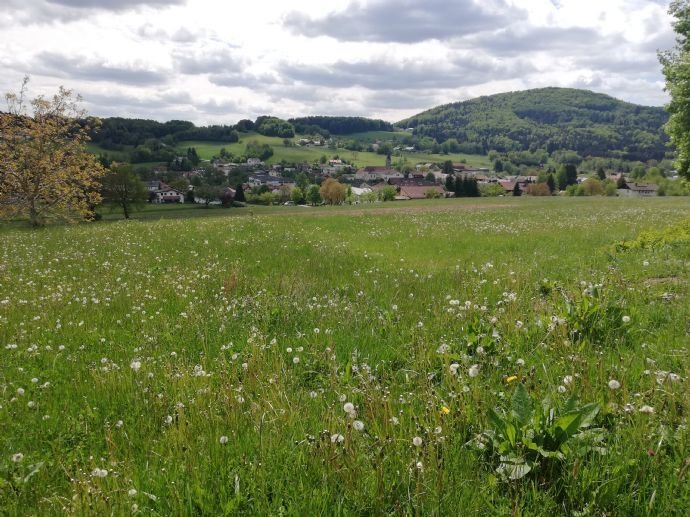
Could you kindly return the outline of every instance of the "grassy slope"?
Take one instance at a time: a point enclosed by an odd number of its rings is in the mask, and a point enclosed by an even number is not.
[[[330,157],[337,155],[354,163],[360,167],[378,165],[382,166],[385,162],[384,156],[368,152],[354,152],[343,149],[332,150],[327,148],[285,147],[282,138],[268,137],[254,133],[241,134],[240,142],[232,144],[218,142],[214,143],[193,141],[181,142],[178,147],[183,150],[189,147],[195,147],[200,156],[205,159],[210,159],[213,155],[218,155],[222,146],[235,155],[242,155],[248,142],[253,140],[271,145],[275,154],[268,160],[268,164],[279,163],[284,160],[288,162],[305,162],[309,163],[318,162],[322,154]],[[423,153],[407,153],[406,157],[413,165],[420,162],[442,162],[446,160],[451,160],[455,162],[466,161],[469,165],[487,167],[491,164],[486,156],[458,154],[440,155],[434,155]],[[294,140],[299,140],[299,135]],[[365,134],[359,134],[360,138]]]
[[[680,472],[688,452],[689,377],[688,336],[690,281],[688,248],[674,248],[610,255],[612,242],[689,215],[690,207],[683,199],[507,199],[379,205],[374,209],[289,209],[283,212],[216,211],[245,217],[119,222],[28,230],[0,230],[0,365],[0,514],[128,514],[135,503],[140,511],[162,514],[458,514],[564,514],[585,511],[598,515],[679,514],[690,505],[690,491]],[[506,407],[515,385],[504,382],[507,375],[518,375],[532,396],[562,402],[570,392],[603,406],[596,424],[606,427],[608,455],[590,454],[545,474],[509,484],[496,480],[494,459],[465,444],[487,425],[488,408]],[[603,284],[603,296],[595,301],[612,313],[597,313],[605,333],[596,342],[573,342],[564,325],[547,330],[551,316],[567,317],[563,294],[540,289],[543,278],[555,281],[574,299],[581,297],[581,282]],[[478,321],[498,331],[502,338],[482,356],[467,344]],[[355,431],[340,398],[353,402],[366,432]],[[625,413],[626,404],[654,406],[656,414]],[[681,381],[656,380],[657,369],[679,373]],[[565,375],[575,376],[565,395],[557,391]],[[448,300],[469,301],[469,311],[459,311]],[[469,378],[468,367],[481,364],[480,375]],[[449,373],[450,362],[461,364],[458,377]],[[614,392],[606,385],[614,378],[623,386]],[[331,435],[343,434],[343,444],[332,444]],[[94,476],[94,469],[107,469],[107,477]],[[622,325],[620,314],[631,316],[629,326]],[[419,448],[411,443],[416,435],[424,440]],[[21,463],[9,458],[22,452]],[[451,351],[438,353],[444,342]]]

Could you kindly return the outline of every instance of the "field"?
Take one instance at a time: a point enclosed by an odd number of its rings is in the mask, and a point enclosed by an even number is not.
[[[340,149],[330,149],[326,147],[302,147],[298,146],[286,147],[282,138],[268,137],[254,133],[241,134],[240,142],[232,144],[217,142],[185,141],[179,143],[178,148],[182,151],[189,147],[195,147],[201,159],[209,159],[219,154],[222,147],[231,153],[237,156],[244,154],[247,143],[253,140],[269,144],[275,153],[267,162],[268,164],[279,163],[283,161],[290,163],[317,163],[323,154],[330,158],[335,155],[352,162],[358,167],[371,166],[383,166],[385,162],[385,156],[363,151],[357,152]],[[433,163],[451,160],[456,163],[463,161],[473,166],[480,167],[487,167],[491,165],[487,156],[459,154],[450,154],[446,155],[438,154],[418,153],[405,153],[406,158],[413,167],[416,163],[429,162]],[[366,140],[367,133],[359,133],[356,137]],[[376,136],[382,132],[371,132]],[[400,158],[393,157],[394,162]],[[299,134],[294,140],[299,140]]]
[[[639,240],[642,231],[668,228],[690,217],[687,199],[503,198],[375,205],[371,209],[276,207],[206,211],[207,217],[113,221],[42,229],[1,228],[0,273],[0,515],[254,514],[263,515],[472,515],[682,515],[690,506],[690,359],[690,232],[681,228]],[[614,247],[620,241],[637,241],[642,246]]]

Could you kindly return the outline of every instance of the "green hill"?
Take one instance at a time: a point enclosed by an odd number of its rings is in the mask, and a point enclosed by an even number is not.
[[[492,149],[499,152],[544,150],[549,153],[561,150],[575,151],[583,157],[596,156],[636,160],[663,159],[668,150],[663,126],[667,120],[667,114],[662,108],[641,106],[621,101],[609,96],[584,90],[560,88],[545,88],[499,94],[436,107],[397,123],[401,128],[412,128],[415,136],[432,138],[439,142],[455,139],[465,146],[475,147],[477,152],[486,153]]]

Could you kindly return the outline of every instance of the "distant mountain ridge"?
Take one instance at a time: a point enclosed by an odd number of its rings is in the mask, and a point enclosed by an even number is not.
[[[596,156],[636,160],[663,159],[669,150],[667,146],[668,139],[662,127],[669,118],[663,108],[641,106],[621,101],[610,96],[585,90],[552,87],[492,95],[436,107],[394,124],[402,128],[412,128],[415,136],[435,138],[439,143],[454,138],[461,143],[474,144],[478,151],[485,153],[493,149],[499,152],[544,150],[550,153],[560,150],[572,150],[583,157]]]

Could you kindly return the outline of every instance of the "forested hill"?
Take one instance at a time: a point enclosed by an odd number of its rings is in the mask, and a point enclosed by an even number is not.
[[[414,128],[414,134],[420,137],[428,136],[442,142],[455,138],[461,143],[475,144],[478,151],[486,153],[491,150],[502,152],[544,149],[549,153],[559,150],[573,150],[583,157],[593,156],[613,157],[634,160],[662,159],[668,150],[666,145],[667,139],[662,127],[667,120],[667,114],[662,108],[641,106],[627,103],[606,95],[584,90],[559,88],[544,88],[482,97],[467,101],[437,107],[397,123],[401,128]]]

